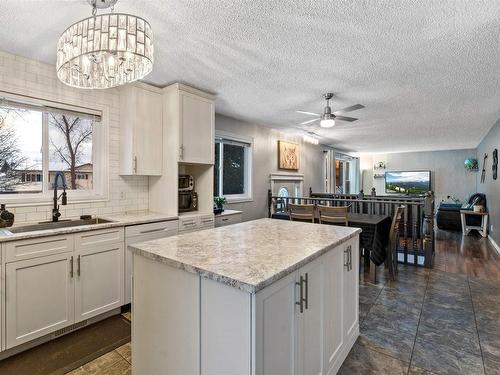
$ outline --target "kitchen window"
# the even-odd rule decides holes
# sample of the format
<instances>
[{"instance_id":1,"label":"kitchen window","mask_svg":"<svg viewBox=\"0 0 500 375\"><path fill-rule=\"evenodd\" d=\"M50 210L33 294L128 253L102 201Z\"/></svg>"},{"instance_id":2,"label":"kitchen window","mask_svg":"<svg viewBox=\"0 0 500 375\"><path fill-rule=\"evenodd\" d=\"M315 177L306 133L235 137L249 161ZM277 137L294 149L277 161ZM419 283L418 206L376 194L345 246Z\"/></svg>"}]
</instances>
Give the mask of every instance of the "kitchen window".
<instances>
[{"instance_id":1,"label":"kitchen window","mask_svg":"<svg viewBox=\"0 0 500 375\"><path fill-rule=\"evenodd\" d=\"M228 202L248 201L252 199L251 188L252 140L243 138L225 133L218 132L215 141L214 189L214 196L225 196Z\"/></svg>"},{"instance_id":2,"label":"kitchen window","mask_svg":"<svg viewBox=\"0 0 500 375\"><path fill-rule=\"evenodd\" d=\"M91 110L84 112L80 109L76 110L59 108L37 100L29 103L0 97L0 196L3 201L34 202L48 199L54 187L55 172L62 171L65 176L69 199L84 200L96 198L102 194L104 183L102 176L104 166L102 144L103 127L100 112Z\"/></svg>"}]
</instances>

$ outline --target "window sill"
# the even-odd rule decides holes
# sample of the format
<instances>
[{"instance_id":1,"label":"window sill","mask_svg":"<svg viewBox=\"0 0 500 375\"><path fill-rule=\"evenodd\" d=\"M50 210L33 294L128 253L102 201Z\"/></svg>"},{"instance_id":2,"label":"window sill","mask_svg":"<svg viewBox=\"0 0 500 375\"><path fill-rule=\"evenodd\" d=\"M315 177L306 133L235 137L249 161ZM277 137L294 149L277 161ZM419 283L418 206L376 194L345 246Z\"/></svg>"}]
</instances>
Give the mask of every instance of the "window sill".
<instances>
[{"instance_id":1,"label":"window sill","mask_svg":"<svg viewBox=\"0 0 500 375\"><path fill-rule=\"evenodd\" d=\"M237 203L242 203L253 202L253 198L251 197L233 197L235 198L227 197L226 195L226 203L230 204Z\"/></svg>"}]
</instances>

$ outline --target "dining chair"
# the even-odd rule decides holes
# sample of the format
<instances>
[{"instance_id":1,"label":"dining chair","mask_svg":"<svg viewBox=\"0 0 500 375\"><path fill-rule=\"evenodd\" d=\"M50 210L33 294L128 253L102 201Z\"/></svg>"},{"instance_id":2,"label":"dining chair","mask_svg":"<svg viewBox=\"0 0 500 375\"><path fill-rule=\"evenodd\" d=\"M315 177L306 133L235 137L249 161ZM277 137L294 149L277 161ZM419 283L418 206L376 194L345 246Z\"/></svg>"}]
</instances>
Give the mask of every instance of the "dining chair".
<instances>
[{"instance_id":1,"label":"dining chair","mask_svg":"<svg viewBox=\"0 0 500 375\"><path fill-rule=\"evenodd\" d=\"M288 207L290 220L303 221L310 221L314 224L314 214L315 204L290 204L289 202Z\"/></svg>"},{"instance_id":2,"label":"dining chair","mask_svg":"<svg viewBox=\"0 0 500 375\"><path fill-rule=\"evenodd\" d=\"M351 206L340 206L336 207L332 206L318 205L319 218L319 222L322 223L345 224L343 225L348 226L348 211Z\"/></svg>"},{"instance_id":3,"label":"dining chair","mask_svg":"<svg viewBox=\"0 0 500 375\"><path fill-rule=\"evenodd\" d=\"M389 274L393 282L398 272L398 259L399 237L399 229L402 218L403 213L406 207L407 206L402 205L397 207L393 217L391 226L389 234L389 241L387 255Z\"/></svg>"}]
</instances>

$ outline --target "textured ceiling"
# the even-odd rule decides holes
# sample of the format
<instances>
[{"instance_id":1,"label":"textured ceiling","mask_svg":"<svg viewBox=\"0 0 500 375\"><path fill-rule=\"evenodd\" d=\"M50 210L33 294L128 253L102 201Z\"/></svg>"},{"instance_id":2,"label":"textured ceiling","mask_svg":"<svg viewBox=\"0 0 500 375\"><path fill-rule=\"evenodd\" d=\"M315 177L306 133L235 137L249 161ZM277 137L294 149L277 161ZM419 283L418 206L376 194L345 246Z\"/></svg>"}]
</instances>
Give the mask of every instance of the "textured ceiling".
<instances>
[{"instance_id":1,"label":"textured ceiling","mask_svg":"<svg viewBox=\"0 0 500 375\"><path fill-rule=\"evenodd\" d=\"M500 116L500 1L452 0L377 1L235 0L120 0L115 8L117 12L129 12L143 16L151 22L155 38L155 68L145 81L160 85L180 81L218 94L217 112L271 127L289 129L310 118L293 112L298 109L318 112L324 107L320 96L326 91L336 92L334 110L361 102L367 108L348 114L360 119L353 123L339 123L333 129L318 131L318 127L310 128L325 137L322 141L347 149L364 152L384 152L466 148L475 147ZM86 0L0 0L0 49L49 63L55 63L55 43L60 33L73 22L90 14Z\"/></svg>"}]
</instances>

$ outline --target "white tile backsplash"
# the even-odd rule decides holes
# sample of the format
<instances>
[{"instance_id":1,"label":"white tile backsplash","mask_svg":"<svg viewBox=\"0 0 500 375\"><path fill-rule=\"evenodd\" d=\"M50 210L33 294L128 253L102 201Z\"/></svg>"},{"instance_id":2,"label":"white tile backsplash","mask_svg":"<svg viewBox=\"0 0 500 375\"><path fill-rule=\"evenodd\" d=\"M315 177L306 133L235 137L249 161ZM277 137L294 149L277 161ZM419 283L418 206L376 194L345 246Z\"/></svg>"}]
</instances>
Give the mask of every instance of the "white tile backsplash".
<instances>
[{"instance_id":1,"label":"white tile backsplash","mask_svg":"<svg viewBox=\"0 0 500 375\"><path fill-rule=\"evenodd\" d=\"M73 218L85 214L92 214L101 215L148 209L148 178L141 176L119 176L119 137L120 133L119 118L119 97L117 89L97 90L81 90L71 88L63 84L57 79L55 66L39 62L5 52L0 51L0 90L20 95L30 96L75 105L83 105L87 107L98 104L107 106L109 110L109 162L108 166L109 174L109 200L77 204L69 202L67 206L60 206L63 218ZM51 218L51 201L44 205L20 206L10 203L6 208L16 214L15 222L17 223L46 220ZM125 199L120 199L121 192L125 193Z\"/></svg>"}]
</instances>

